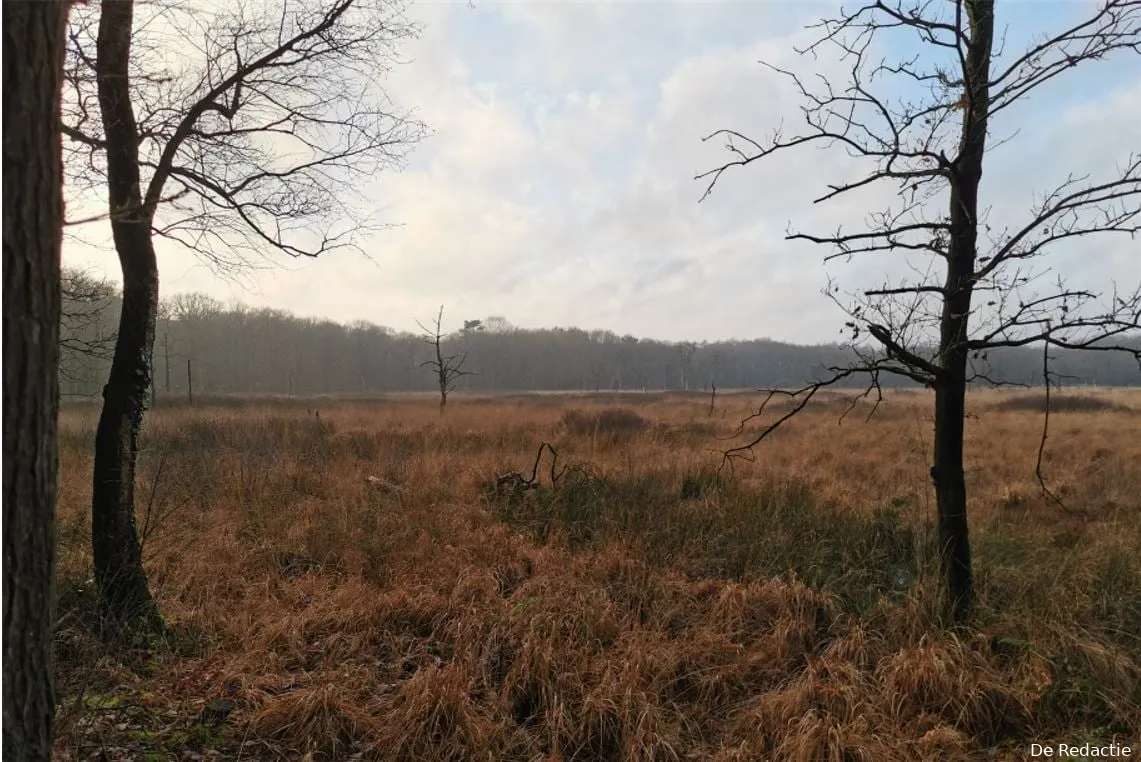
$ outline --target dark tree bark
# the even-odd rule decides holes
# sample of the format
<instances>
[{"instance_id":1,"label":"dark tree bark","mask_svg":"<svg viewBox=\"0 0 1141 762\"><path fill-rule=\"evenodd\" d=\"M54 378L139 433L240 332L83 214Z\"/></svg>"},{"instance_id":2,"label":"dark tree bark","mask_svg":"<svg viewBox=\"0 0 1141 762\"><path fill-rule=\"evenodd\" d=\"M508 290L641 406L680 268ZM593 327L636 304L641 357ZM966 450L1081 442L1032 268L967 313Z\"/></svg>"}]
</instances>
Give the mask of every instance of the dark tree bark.
<instances>
[{"instance_id":1,"label":"dark tree bark","mask_svg":"<svg viewBox=\"0 0 1141 762\"><path fill-rule=\"evenodd\" d=\"M57 483L58 347L60 310L60 253L63 212L59 101L67 10L65 2L5 2L3 8L4 155L3 210L3 417L3 759L8 760L51 760L53 706L52 665L54 521Z\"/></svg>"},{"instance_id":2,"label":"dark tree bark","mask_svg":"<svg viewBox=\"0 0 1141 762\"><path fill-rule=\"evenodd\" d=\"M131 101L128 75L134 0L104 1L99 20L97 70L99 104L105 133L109 203L113 238L123 273L123 298L117 339L96 436L92 512L92 540L95 577L108 613L114 621L143 631L162 632L162 622L143 569L134 512L134 487L139 435L152 375L151 363L158 306L158 271L151 235L154 207L145 205L141 194L137 126Z\"/></svg>"},{"instance_id":3,"label":"dark tree bark","mask_svg":"<svg viewBox=\"0 0 1141 762\"><path fill-rule=\"evenodd\" d=\"M976 270L978 223L978 192L986 149L991 54L994 20L994 0L977 0L965 4L970 32L966 58L962 126L958 158L952 170L955 176L950 185L949 242L939 345L942 373L935 378L934 464L932 470L936 497L941 566L954 619L966 619L973 599L972 571L967 518L967 494L964 469L965 398L968 382L968 332Z\"/></svg>"}]
</instances>

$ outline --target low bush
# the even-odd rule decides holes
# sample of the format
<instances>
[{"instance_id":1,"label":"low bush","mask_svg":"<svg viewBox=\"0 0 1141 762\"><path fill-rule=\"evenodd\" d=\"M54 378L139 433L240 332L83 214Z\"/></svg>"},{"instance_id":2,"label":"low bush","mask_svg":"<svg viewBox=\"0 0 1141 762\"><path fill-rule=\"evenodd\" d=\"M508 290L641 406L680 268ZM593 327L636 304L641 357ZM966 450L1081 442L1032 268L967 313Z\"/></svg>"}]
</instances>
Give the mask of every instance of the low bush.
<instances>
[{"instance_id":1,"label":"low bush","mask_svg":"<svg viewBox=\"0 0 1141 762\"><path fill-rule=\"evenodd\" d=\"M621 435L634 433L644 430L649 426L649 422L635 411L622 407L607 407L595 412L590 412L577 409L566 410L561 417L561 425L568 434L587 437Z\"/></svg>"},{"instance_id":2,"label":"low bush","mask_svg":"<svg viewBox=\"0 0 1141 762\"><path fill-rule=\"evenodd\" d=\"M1052 393L1049 398L1049 408L1051 413L1129 412L1135 412L1130 406L1103 397L1090 394L1066 394ZM991 409L998 411L1015 412L1027 411L1032 412L1044 412L1047 408L1047 395L1043 392L1031 394L1021 394L993 403Z\"/></svg>"}]
</instances>

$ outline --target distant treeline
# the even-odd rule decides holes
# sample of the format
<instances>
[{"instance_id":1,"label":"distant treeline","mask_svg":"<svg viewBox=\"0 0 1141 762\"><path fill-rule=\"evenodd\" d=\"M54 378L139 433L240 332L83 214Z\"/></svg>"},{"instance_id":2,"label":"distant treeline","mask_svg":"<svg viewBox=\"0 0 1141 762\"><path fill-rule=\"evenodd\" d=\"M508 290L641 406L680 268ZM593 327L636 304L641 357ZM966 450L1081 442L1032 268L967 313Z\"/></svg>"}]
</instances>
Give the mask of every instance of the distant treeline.
<instances>
[{"instance_id":1,"label":"distant treeline","mask_svg":"<svg viewBox=\"0 0 1141 762\"><path fill-rule=\"evenodd\" d=\"M347 324L298 317L284 311L224 305L208 296L181 294L163 303L155 337L154 374L157 395L186 395L189 379L195 394L267 394L300 395L433 390L431 371L420 366L433 352L423 337L364 322ZM467 321L444 341L447 354L468 355L465 368L476 373L459 380L460 391L707 389L713 384L722 389L796 386L824 375L828 367L848 363L852 351L840 345L803 346L764 339L707 343L667 342L572 328L525 330L514 327L501 317ZM68 396L96 395L107 377L119 305L114 287L72 272L66 274L61 356L61 391ZM1051 371L1066 385L1141 386L1141 374L1134 359L1122 353L1051 350ZM991 379L1035 385L1042 385L1042 350L1030 348L991 352L984 369ZM908 386L908 380L884 377L884 385Z\"/></svg>"}]
</instances>

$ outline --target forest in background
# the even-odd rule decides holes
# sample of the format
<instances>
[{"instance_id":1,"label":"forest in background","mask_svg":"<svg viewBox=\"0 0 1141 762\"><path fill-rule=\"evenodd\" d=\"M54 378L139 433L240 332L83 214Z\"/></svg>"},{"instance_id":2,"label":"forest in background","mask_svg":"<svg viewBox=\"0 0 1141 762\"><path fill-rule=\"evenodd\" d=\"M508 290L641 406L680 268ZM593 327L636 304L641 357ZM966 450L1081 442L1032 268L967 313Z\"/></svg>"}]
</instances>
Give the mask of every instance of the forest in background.
<instances>
[{"instance_id":1,"label":"forest in background","mask_svg":"<svg viewBox=\"0 0 1141 762\"><path fill-rule=\"evenodd\" d=\"M157 395L187 396L188 371L194 394L311 395L435 390L436 382L430 370L421 366L434 352L423 336L363 321L348 324L297 316L283 310L229 305L202 294L178 294L162 302L155 338L154 373ZM444 324L461 323L464 327L446 334L443 350L448 354L467 357L464 369L473 373L458 379L459 391L624 390L695 390L798 386L820 377L828 367L849 363L853 350L839 343L807 346L765 339L706 342L670 342L575 328L521 329L501 317L466 319L444 313ZM66 397L96 396L107 378L119 308L116 286L75 271L66 272L61 336L61 391ZM1063 385L1141 386L1141 372L1133 358L1122 353L1050 350L1051 382ZM1042 356L1040 347L997 350L976 361L976 371L997 382L1042 385ZM906 379L884 377L884 386L909 385Z\"/></svg>"}]
</instances>

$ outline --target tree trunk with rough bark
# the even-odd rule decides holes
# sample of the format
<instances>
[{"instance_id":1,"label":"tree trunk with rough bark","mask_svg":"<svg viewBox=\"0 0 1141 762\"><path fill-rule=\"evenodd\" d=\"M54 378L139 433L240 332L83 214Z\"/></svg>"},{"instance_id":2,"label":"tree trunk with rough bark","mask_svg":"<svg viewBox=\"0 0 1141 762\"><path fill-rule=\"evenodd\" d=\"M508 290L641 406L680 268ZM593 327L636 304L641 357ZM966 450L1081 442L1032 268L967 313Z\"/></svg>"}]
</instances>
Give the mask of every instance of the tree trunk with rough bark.
<instances>
[{"instance_id":1,"label":"tree trunk with rough bark","mask_svg":"<svg viewBox=\"0 0 1141 762\"><path fill-rule=\"evenodd\" d=\"M966 3L971 32L966 61L960 151L952 173L950 208L950 239L947 254L947 273L940 327L940 366L943 371L935 386L934 465L931 472L936 494L940 556L952 616L957 622L968 618L974 597L967 515L967 494L963 464L968 356L968 328L977 259L978 195L985 152L989 104L989 75L993 38L994 0L975 0Z\"/></svg>"},{"instance_id":2,"label":"tree trunk with rough bark","mask_svg":"<svg viewBox=\"0 0 1141 762\"><path fill-rule=\"evenodd\" d=\"M123 296L118 335L96 435L92 511L92 540L95 575L106 610L113 620L139 631L158 633L164 629L143 568L134 511L134 488L139 435L152 375L152 355L158 304L158 271L151 235L153 209L144 204L141 192L137 126L130 96L128 71L131 43L134 0L103 0L97 40L97 70L99 103L105 130L109 200L113 238L123 273Z\"/></svg>"},{"instance_id":3,"label":"tree trunk with rough bark","mask_svg":"<svg viewBox=\"0 0 1141 762\"><path fill-rule=\"evenodd\" d=\"M42 1L3 3L4 158L3 199L3 612L3 760L46 762L51 758L54 705L52 666L54 524L57 482L58 377L60 302L60 252L63 215L59 101L67 10L65 2Z\"/></svg>"}]
</instances>

